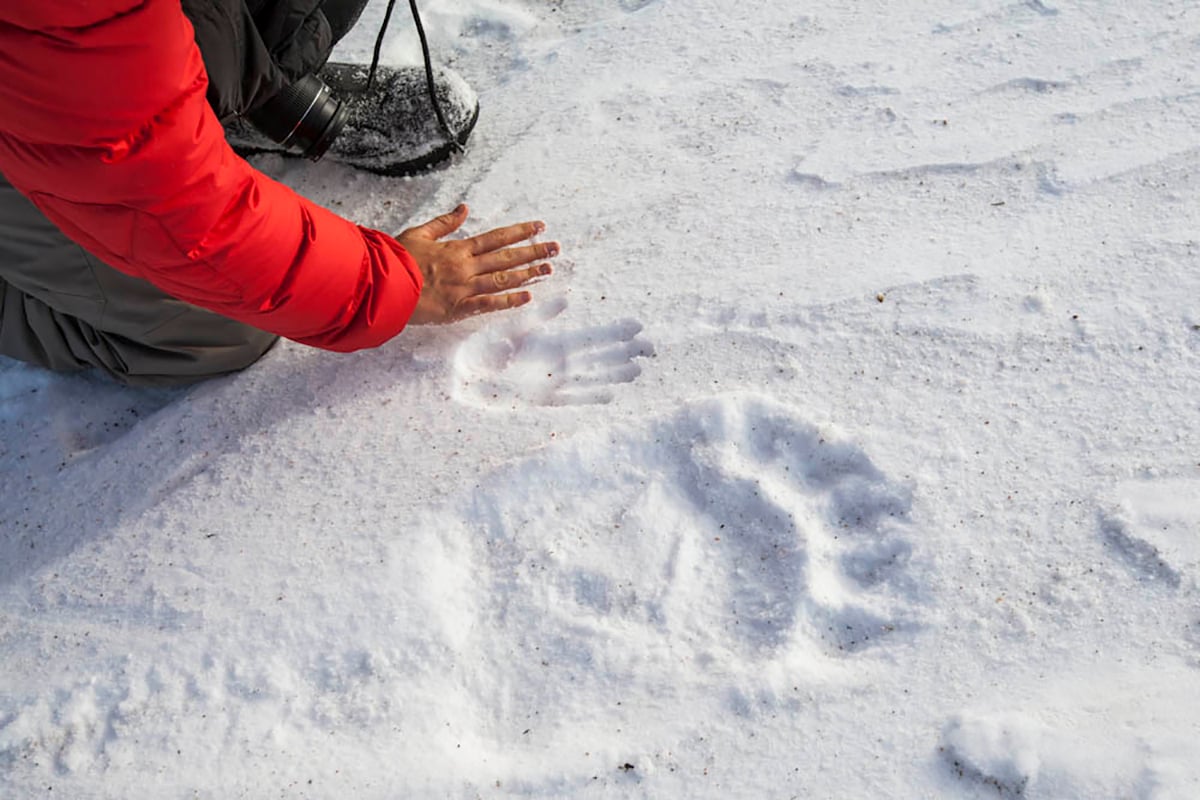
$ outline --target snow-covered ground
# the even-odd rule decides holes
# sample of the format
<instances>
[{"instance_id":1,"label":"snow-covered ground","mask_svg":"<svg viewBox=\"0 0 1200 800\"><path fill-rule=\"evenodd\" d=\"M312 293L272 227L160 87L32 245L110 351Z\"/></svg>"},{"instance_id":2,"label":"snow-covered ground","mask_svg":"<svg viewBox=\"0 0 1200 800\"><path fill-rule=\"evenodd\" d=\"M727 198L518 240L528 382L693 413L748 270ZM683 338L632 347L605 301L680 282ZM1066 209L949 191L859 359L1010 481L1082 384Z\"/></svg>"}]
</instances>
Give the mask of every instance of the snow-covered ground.
<instances>
[{"instance_id":1,"label":"snow-covered ground","mask_svg":"<svg viewBox=\"0 0 1200 800\"><path fill-rule=\"evenodd\" d=\"M1196 798L1200 793L1200 7L1190 0L928 0L919 3L681 0L428 0L422 5L435 49L473 82L485 109L469 151L448 169L405 181L266 157L259 165L358 222L393 231L468 201L472 231L542 217L565 252L530 308L445 328L410 330L380 350L344 356L283 344L249 372L184 391L134 391L0 361L0 797L111 797ZM384 3L374 3L340 55L367 56ZM414 58L402 2L388 60Z\"/></svg>"}]
</instances>

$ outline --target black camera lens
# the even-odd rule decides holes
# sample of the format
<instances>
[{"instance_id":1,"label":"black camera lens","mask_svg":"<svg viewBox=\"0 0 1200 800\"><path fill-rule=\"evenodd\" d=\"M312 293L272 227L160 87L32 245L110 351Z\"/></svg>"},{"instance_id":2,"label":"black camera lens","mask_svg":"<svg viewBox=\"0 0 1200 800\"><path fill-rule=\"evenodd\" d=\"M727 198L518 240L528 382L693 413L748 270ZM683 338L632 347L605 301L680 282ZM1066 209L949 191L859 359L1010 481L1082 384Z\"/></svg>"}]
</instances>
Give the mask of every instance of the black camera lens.
<instances>
[{"instance_id":1,"label":"black camera lens","mask_svg":"<svg viewBox=\"0 0 1200 800\"><path fill-rule=\"evenodd\" d=\"M348 111L340 101L333 97L327 85L315 76L309 75L287 86L265 104L248 115L251 122L272 140L286 147L298 149L302 155L316 161L325 153L346 123Z\"/></svg>"}]
</instances>

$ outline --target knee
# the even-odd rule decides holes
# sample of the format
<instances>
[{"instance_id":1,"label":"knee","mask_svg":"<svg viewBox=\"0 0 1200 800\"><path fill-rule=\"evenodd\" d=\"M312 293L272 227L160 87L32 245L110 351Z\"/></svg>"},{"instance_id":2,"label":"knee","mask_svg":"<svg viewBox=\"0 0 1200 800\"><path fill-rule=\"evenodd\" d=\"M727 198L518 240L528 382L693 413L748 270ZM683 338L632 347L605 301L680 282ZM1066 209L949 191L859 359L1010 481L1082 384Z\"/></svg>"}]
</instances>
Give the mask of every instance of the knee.
<instances>
[{"instance_id":1,"label":"knee","mask_svg":"<svg viewBox=\"0 0 1200 800\"><path fill-rule=\"evenodd\" d=\"M245 326L238 326L237 335L228 337L223 340L175 347L148 347L125 342L110 350L117 358L104 360L100 366L115 379L130 386L183 386L240 372L260 360L280 338L276 335Z\"/></svg>"}]
</instances>

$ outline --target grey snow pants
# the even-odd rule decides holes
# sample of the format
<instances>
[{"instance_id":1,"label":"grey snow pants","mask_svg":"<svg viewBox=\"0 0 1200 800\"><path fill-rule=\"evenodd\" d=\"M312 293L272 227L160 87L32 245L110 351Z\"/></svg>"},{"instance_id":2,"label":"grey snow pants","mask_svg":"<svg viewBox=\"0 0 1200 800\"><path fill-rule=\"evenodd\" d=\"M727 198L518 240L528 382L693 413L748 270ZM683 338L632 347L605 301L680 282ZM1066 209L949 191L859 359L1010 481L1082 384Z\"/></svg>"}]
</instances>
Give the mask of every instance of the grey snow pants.
<instances>
[{"instance_id":1,"label":"grey snow pants","mask_svg":"<svg viewBox=\"0 0 1200 800\"><path fill-rule=\"evenodd\" d=\"M241 370L258 360L277 341L277 337L170 297L146 281L123 274L95 258L64 235L0 174L0 355L63 371L97 368L125 384L159 386L185 384ZM354 24L367 0L185 0L184 8L195 27L197 40L212 77L209 101L222 117L263 103L262 93L277 92L281 83L322 65L334 43Z\"/></svg>"},{"instance_id":2,"label":"grey snow pants","mask_svg":"<svg viewBox=\"0 0 1200 800\"><path fill-rule=\"evenodd\" d=\"M55 370L72 371L95 367L130 385L173 385L189 383L237 371L255 362L272 346L277 337L168 296L147 281L126 275L98 260L61 233L54 224L0 175L0 354Z\"/></svg>"}]
</instances>

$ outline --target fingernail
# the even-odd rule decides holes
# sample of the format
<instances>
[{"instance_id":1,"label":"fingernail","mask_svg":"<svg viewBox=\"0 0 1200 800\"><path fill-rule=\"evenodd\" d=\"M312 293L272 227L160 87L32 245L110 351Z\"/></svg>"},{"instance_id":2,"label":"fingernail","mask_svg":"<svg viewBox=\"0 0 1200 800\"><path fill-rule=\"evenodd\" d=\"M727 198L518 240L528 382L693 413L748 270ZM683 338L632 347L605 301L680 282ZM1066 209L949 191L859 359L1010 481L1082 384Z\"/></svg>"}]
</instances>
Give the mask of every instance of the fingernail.
<instances>
[{"instance_id":1,"label":"fingernail","mask_svg":"<svg viewBox=\"0 0 1200 800\"><path fill-rule=\"evenodd\" d=\"M554 257L558 255L560 251L559 245L556 243L552 243L546 246L546 252L548 257Z\"/></svg>"},{"instance_id":2,"label":"fingernail","mask_svg":"<svg viewBox=\"0 0 1200 800\"><path fill-rule=\"evenodd\" d=\"M535 235L540 234L545 231L545 224L542 222L535 222L533 226L534 232Z\"/></svg>"},{"instance_id":3,"label":"fingernail","mask_svg":"<svg viewBox=\"0 0 1200 800\"><path fill-rule=\"evenodd\" d=\"M551 266L548 264L544 264L539 267L538 274L543 276L551 274L552 270Z\"/></svg>"}]
</instances>

